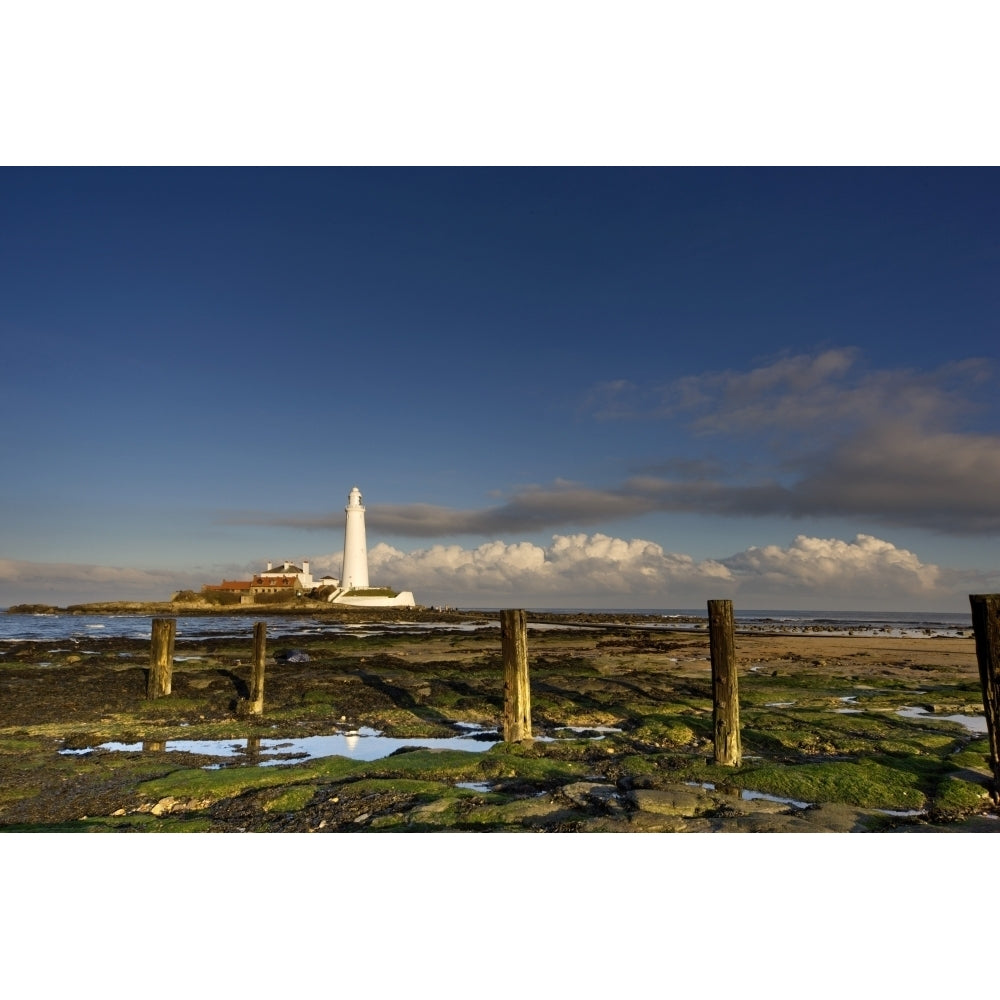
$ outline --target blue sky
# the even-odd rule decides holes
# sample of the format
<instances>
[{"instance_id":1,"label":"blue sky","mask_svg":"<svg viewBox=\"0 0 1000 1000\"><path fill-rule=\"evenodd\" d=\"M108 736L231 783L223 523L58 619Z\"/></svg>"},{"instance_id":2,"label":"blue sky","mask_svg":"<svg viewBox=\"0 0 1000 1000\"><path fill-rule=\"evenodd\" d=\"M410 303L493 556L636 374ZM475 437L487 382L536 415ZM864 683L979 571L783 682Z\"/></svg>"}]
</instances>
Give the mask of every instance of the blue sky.
<instances>
[{"instance_id":1,"label":"blue sky","mask_svg":"<svg viewBox=\"0 0 1000 1000\"><path fill-rule=\"evenodd\" d=\"M965 609L969 592L1000 589L1000 413L996 402L1000 248L1000 176L991 168L328 168L4 169L0 170L0 461L0 603L158 597L291 558L338 573L347 491L357 483L365 496L373 581L412 589L420 602L476 606L698 607L709 597L731 597L744 607Z\"/></svg>"}]
</instances>

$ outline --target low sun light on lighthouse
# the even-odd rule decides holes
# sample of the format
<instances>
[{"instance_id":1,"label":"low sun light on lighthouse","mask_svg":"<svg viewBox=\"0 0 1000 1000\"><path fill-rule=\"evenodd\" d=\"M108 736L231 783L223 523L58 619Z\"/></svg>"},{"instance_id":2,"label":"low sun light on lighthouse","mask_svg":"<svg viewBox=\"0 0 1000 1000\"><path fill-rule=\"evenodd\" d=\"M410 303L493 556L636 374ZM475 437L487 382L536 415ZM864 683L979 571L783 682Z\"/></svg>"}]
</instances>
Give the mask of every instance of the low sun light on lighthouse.
<instances>
[{"instance_id":1,"label":"low sun light on lighthouse","mask_svg":"<svg viewBox=\"0 0 1000 1000\"><path fill-rule=\"evenodd\" d=\"M345 509L346 515L345 537L341 584L345 590L369 588L369 579L366 544L365 515L361 492L355 485L350 491Z\"/></svg>"},{"instance_id":2,"label":"low sun light on lighthouse","mask_svg":"<svg viewBox=\"0 0 1000 1000\"><path fill-rule=\"evenodd\" d=\"M365 509L360 489L355 485L350 491L345 509L346 518L341 579L326 599L332 603L361 607L377 608L396 607L415 607L415 602L412 591L399 591L387 586L372 587L370 583L366 540Z\"/></svg>"}]
</instances>

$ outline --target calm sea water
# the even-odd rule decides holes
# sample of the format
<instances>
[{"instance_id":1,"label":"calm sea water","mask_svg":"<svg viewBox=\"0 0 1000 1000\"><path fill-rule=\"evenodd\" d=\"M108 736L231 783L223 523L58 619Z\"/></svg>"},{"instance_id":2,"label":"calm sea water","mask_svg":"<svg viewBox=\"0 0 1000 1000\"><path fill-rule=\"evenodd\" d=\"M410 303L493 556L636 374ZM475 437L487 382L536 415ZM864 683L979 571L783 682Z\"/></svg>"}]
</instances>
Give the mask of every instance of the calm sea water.
<instances>
[{"instance_id":1,"label":"calm sea water","mask_svg":"<svg viewBox=\"0 0 1000 1000\"><path fill-rule=\"evenodd\" d=\"M736 606L734 616L737 630L747 632L770 632L842 635L931 636L962 637L972 634L971 612L918 612L896 611L885 612L790 610L742 610ZM707 609L669 609L661 611L649 609L620 609L614 613L599 609L578 609L590 613L641 614L648 617L650 626L694 630L707 628Z\"/></svg>"},{"instance_id":2,"label":"calm sea water","mask_svg":"<svg viewBox=\"0 0 1000 1000\"><path fill-rule=\"evenodd\" d=\"M851 612L735 609L736 629L746 632L770 632L842 635L924 636L962 637L972 635L970 613L928 612ZM486 620L461 624L451 623L404 622L353 624L326 621L308 616L262 616L252 619L247 616L177 616L177 637L181 639L227 638L251 636L253 620L267 621L269 638L289 639L299 636L343 635L361 637L382 634L419 633L429 630L466 631L498 623ZM72 640L78 642L100 637L150 638L152 620L149 616L117 615L16 614L0 613L0 639L45 641ZM708 627L705 609L582 609L537 609L559 613L584 612L595 615L636 614L645 617L639 627L696 630Z\"/></svg>"},{"instance_id":3,"label":"calm sea water","mask_svg":"<svg viewBox=\"0 0 1000 1000\"><path fill-rule=\"evenodd\" d=\"M431 629L466 631L492 624L486 620L476 623L454 623L398 622L349 624L325 621L308 616L261 616L177 616L176 635L178 639L234 638L252 636L255 621L267 621L269 638L292 638L299 636L346 635L360 637L382 634L419 633ZM130 615L8 614L0 612L0 639L18 639L40 641L73 640L79 642L91 638L121 637L139 639L150 639L152 616Z\"/></svg>"},{"instance_id":4,"label":"calm sea water","mask_svg":"<svg viewBox=\"0 0 1000 1000\"><path fill-rule=\"evenodd\" d=\"M909 612L903 611L879 612L834 611L754 610L733 610L737 627L748 631L823 634L870 634L874 635L963 637L972 634L971 612Z\"/></svg>"}]
</instances>

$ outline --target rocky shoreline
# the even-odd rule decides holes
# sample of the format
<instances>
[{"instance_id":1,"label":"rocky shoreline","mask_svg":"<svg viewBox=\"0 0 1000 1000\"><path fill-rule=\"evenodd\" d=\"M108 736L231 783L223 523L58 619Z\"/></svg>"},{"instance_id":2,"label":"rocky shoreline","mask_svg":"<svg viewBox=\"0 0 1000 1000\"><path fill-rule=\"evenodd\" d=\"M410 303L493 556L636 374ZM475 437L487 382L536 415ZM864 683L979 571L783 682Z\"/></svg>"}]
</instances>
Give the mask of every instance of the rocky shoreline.
<instances>
[{"instance_id":1,"label":"rocky shoreline","mask_svg":"<svg viewBox=\"0 0 1000 1000\"><path fill-rule=\"evenodd\" d=\"M42 604L17 604L6 608L6 614L127 615L160 617L211 616L227 615L252 617L313 615L326 618L350 620L374 616L389 620L408 619L426 621L466 620L471 617L486 615L497 617L497 613L463 611L417 607L395 608L367 608L335 605L319 601L304 600L280 604L224 605L207 602L132 602L128 601L100 602L62 606Z\"/></svg>"},{"instance_id":2,"label":"rocky shoreline","mask_svg":"<svg viewBox=\"0 0 1000 1000\"><path fill-rule=\"evenodd\" d=\"M352 623L373 621L386 622L412 622L442 624L499 621L500 611L490 609L474 609L415 607L385 608L355 607L308 600L279 604L245 605L219 605L206 602L101 602L63 606L39 604L18 604L5 609L7 614L92 616L205 617L229 616L256 620L265 617L314 617L321 621ZM558 612L528 610L527 616L529 623L602 628L626 626L667 628L671 625L707 627L707 616L672 616L669 623L657 615L628 612Z\"/></svg>"},{"instance_id":3,"label":"rocky shoreline","mask_svg":"<svg viewBox=\"0 0 1000 1000\"><path fill-rule=\"evenodd\" d=\"M499 618L499 610L426 607L420 606L401 608L357 607L331 604L315 600L303 599L291 602L243 605L239 604L222 605L205 601L157 602L114 601L59 606L37 603L12 605L5 610L9 614L35 614L185 616L220 615L254 616L269 615L314 615L333 618L377 617L387 620L405 619L435 621L468 620L481 617ZM664 624L664 619L656 614L609 610L598 612L551 611L528 611L532 620L576 624L644 624L654 620ZM671 616L670 622L680 624L706 621L708 616Z\"/></svg>"},{"instance_id":4,"label":"rocky shoreline","mask_svg":"<svg viewBox=\"0 0 1000 1000\"><path fill-rule=\"evenodd\" d=\"M543 616L574 628L529 630L534 741L510 745L497 739L504 684L496 627L449 629L447 623L489 622L489 613L416 609L443 628L366 634L323 633L295 636L294 647L306 656L289 658L287 643L269 643L263 717L249 720L237 712L249 684L250 637L177 639L172 694L149 702L145 695L149 640L91 636L80 642L0 641L0 762L6 778L0 793L0 830L428 832L433 831L719 832L1000 830L988 793L989 772L987 739L960 720L983 716L973 640L744 634L737 644L744 759L740 768L725 768L712 763L712 706L708 638L703 632L641 627L645 616L596 614ZM296 740L375 731L413 744L381 760L302 756ZM420 742L475 731L483 732L483 751L420 749ZM152 605L88 605L85 613L134 614L151 614ZM224 759L202 751L214 740L238 747ZM354 609L336 608L334 618L355 617ZM397 619L395 608L377 616Z\"/></svg>"}]
</instances>

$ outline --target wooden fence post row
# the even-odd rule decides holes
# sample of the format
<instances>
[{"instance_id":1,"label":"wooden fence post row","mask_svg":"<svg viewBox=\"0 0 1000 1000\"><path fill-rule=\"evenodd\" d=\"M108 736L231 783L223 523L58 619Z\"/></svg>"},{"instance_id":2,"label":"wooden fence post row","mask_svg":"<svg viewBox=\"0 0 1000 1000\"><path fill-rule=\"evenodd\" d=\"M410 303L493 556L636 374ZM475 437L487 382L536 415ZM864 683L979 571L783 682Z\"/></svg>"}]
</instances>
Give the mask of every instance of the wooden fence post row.
<instances>
[{"instance_id":1,"label":"wooden fence post row","mask_svg":"<svg viewBox=\"0 0 1000 1000\"><path fill-rule=\"evenodd\" d=\"M970 595L972 620L987 728L993 777L992 797L995 803L1000 803L1000 594Z\"/></svg>"},{"instance_id":2,"label":"wooden fence post row","mask_svg":"<svg viewBox=\"0 0 1000 1000\"><path fill-rule=\"evenodd\" d=\"M147 699L154 699L171 694L172 687L172 671L176 631L176 619L154 618L152 622L151 637L150 664L147 681ZM263 710L264 684L264 670L266 654L266 622L257 622L254 627L254 637L250 696L244 708L250 714L261 714Z\"/></svg>"},{"instance_id":3,"label":"wooden fence post row","mask_svg":"<svg viewBox=\"0 0 1000 1000\"><path fill-rule=\"evenodd\" d=\"M162 618L154 618L152 622L150 664L147 680L147 700L171 694L173 657L176 629L176 619Z\"/></svg>"},{"instance_id":4,"label":"wooden fence post row","mask_svg":"<svg viewBox=\"0 0 1000 1000\"><path fill-rule=\"evenodd\" d=\"M713 721L716 764L738 766L741 762L741 749L737 675L735 663L733 604L727 600L708 601L713 697ZM503 741L514 742L532 738L529 673L528 665L526 615L522 608L501 611L500 625L504 682ZM150 666L146 695L150 699L170 694L176 619L153 619ZM249 699L241 706L247 714L263 713L266 622L257 622L254 627L253 657ZM994 666L993 721L989 724L995 774L1000 778L997 766L996 741L998 731L997 695L1000 690L1000 667ZM997 639L995 646L995 663L1000 665L1000 617L995 610L993 618ZM981 676L986 677L980 657ZM979 648L979 629L977 625L977 652ZM984 701L987 689L984 678ZM995 606L1000 609L1000 596Z\"/></svg>"},{"instance_id":5,"label":"wooden fence post row","mask_svg":"<svg viewBox=\"0 0 1000 1000\"><path fill-rule=\"evenodd\" d=\"M735 654L733 605L731 600L708 600L708 608L713 697L714 757L716 764L738 767L741 763L741 741L739 715L738 688Z\"/></svg>"},{"instance_id":6,"label":"wooden fence post row","mask_svg":"<svg viewBox=\"0 0 1000 1000\"><path fill-rule=\"evenodd\" d=\"M530 687L528 673L526 617L524 610L503 610L500 619L504 685L503 738L508 743L532 738L530 699Z\"/></svg>"}]
</instances>

